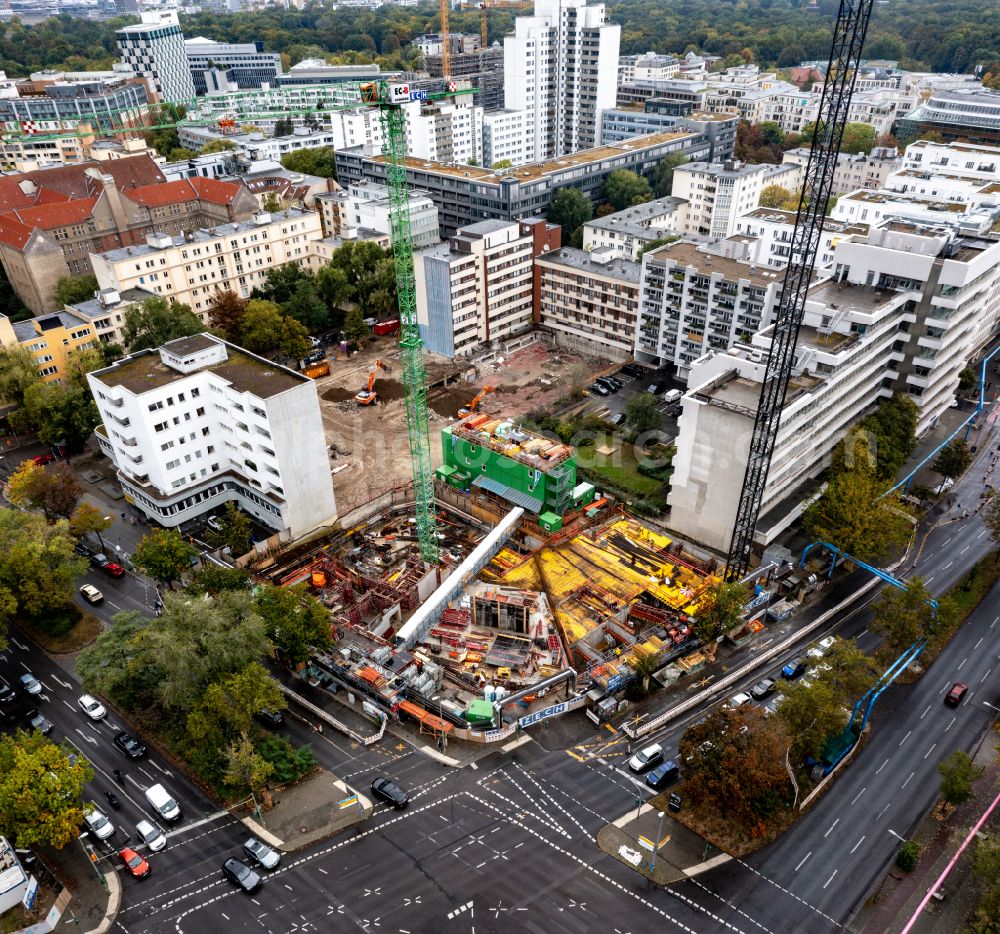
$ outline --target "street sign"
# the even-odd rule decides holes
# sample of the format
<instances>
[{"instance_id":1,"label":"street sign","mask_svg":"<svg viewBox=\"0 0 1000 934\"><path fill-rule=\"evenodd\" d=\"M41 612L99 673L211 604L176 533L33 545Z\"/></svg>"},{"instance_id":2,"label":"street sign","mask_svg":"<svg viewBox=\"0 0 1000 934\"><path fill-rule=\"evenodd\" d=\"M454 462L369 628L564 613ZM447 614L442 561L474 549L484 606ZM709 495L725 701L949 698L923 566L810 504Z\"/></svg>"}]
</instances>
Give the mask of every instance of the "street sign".
<instances>
[{"instance_id":1,"label":"street sign","mask_svg":"<svg viewBox=\"0 0 1000 934\"><path fill-rule=\"evenodd\" d=\"M637 839L638 844L645 849L652 851L656 848L653 842L647 838L640 835Z\"/></svg>"},{"instance_id":2,"label":"street sign","mask_svg":"<svg viewBox=\"0 0 1000 934\"><path fill-rule=\"evenodd\" d=\"M642 859L641 853L626 846L624 845L619 847L619 853L624 860L635 866L638 866Z\"/></svg>"},{"instance_id":3,"label":"street sign","mask_svg":"<svg viewBox=\"0 0 1000 934\"><path fill-rule=\"evenodd\" d=\"M29 877L28 886L25 891L22 901L24 908L31 911L34 907L37 897L39 886L37 879L33 875Z\"/></svg>"}]
</instances>

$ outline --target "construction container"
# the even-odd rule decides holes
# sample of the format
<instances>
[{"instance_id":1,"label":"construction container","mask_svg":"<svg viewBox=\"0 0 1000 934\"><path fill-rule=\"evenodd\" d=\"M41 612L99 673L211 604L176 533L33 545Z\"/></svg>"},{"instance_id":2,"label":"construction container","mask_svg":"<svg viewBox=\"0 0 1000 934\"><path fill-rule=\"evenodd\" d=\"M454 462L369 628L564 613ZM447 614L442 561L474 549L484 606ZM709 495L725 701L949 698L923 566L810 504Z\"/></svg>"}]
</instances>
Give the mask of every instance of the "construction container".
<instances>
[{"instance_id":1,"label":"construction container","mask_svg":"<svg viewBox=\"0 0 1000 934\"><path fill-rule=\"evenodd\" d=\"M473 725L485 724L492 723L494 718L494 709L492 703L486 700L476 700L470 702L464 715L466 720Z\"/></svg>"},{"instance_id":2,"label":"construction container","mask_svg":"<svg viewBox=\"0 0 1000 934\"><path fill-rule=\"evenodd\" d=\"M325 361L307 366L302 370L302 374L312 379L330 375L330 367L328 362Z\"/></svg>"},{"instance_id":3,"label":"construction container","mask_svg":"<svg viewBox=\"0 0 1000 934\"><path fill-rule=\"evenodd\" d=\"M557 532L563 527L563 521L562 517L552 512L547 511L540 515L538 521L539 526L549 532Z\"/></svg>"}]
</instances>

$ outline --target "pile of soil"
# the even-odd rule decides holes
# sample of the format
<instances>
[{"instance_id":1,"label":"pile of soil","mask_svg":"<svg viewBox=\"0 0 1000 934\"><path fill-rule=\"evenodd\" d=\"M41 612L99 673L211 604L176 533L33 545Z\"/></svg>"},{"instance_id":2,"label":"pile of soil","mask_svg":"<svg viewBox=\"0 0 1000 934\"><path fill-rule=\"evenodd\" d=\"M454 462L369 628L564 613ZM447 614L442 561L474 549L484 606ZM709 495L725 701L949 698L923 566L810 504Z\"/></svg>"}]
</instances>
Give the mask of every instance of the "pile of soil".
<instances>
[{"instance_id":1,"label":"pile of soil","mask_svg":"<svg viewBox=\"0 0 1000 934\"><path fill-rule=\"evenodd\" d=\"M377 402L390 402L404 399L404 390L402 384L394 379L377 379L374 389L377 395ZM353 390L348 388L334 386L322 393L322 398L327 401L334 402L341 402L351 400L356 396L358 389Z\"/></svg>"}]
</instances>

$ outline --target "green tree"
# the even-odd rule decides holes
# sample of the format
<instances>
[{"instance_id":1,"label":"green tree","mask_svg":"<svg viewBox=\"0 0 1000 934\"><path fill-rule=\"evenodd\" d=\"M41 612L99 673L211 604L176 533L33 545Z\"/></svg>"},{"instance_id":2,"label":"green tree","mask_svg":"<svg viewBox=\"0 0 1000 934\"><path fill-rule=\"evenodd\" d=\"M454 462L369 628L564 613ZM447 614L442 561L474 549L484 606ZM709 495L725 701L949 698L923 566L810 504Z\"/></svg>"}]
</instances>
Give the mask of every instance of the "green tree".
<instances>
[{"instance_id":1,"label":"green tree","mask_svg":"<svg viewBox=\"0 0 1000 934\"><path fill-rule=\"evenodd\" d=\"M12 414L11 421L22 430L34 430L41 442L51 447L63 446L73 453L81 450L101 420L92 395L85 386L72 382L66 384L38 382L29 387L26 392L23 406Z\"/></svg>"},{"instance_id":2,"label":"green tree","mask_svg":"<svg viewBox=\"0 0 1000 934\"><path fill-rule=\"evenodd\" d=\"M0 398L18 409L23 407L26 394L30 388L41 382L35 357L25 346L17 344L0 349Z\"/></svg>"},{"instance_id":3,"label":"green tree","mask_svg":"<svg viewBox=\"0 0 1000 934\"><path fill-rule=\"evenodd\" d=\"M255 291L261 294L253 297L262 297L277 303L282 306L291 299L299 285L305 282L311 283L313 277L296 262L289 262L267 270L263 286Z\"/></svg>"},{"instance_id":4,"label":"green tree","mask_svg":"<svg viewBox=\"0 0 1000 934\"><path fill-rule=\"evenodd\" d=\"M625 421L633 431L639 434L646 432L658 427L660 420L660 413L658 409L659 400L648 392L637 392L629 396L625 403L624 410Z\"/></svg>"},{"instance_id":5,"label":"green tree","mask_svg":"<svg viewBox=\"0 0 1000 934\"><path fill-rule=\"evenodd\" d=\"M967 366L959 373L959 391L963 393L969 393L978 383L978 377L974 369Z\"/></svg>"},{"instance_id":6,"label":"green tree","mask_svg":"<svg viewBox=\"0 0 1000 934\"><path fill-rule=\"evenodd\" d=\"M897 392L889 399L882 400L874 412L865 417L859 424L859 430L870 433L869 446L875 455L877 476L881 479L894 482L899 471L917 446L916 429L918 422L918 410L912 396ZM844 463L844 453L854 441L849 435L840 446L840 451L834 453L834 464Z\"/></svg>"},{"instance_id":7,"label":"green tree","mask_svg":"<svg viewBox=\"0 0 1000 934\"><path fill-rule=\"evenodd\" d=\"M630 206L652 200L652 190L648 180L632 171L624 169L619 169L610 172L604 184L603 191L605 199L618 211L622 210Z\"/></svg>"},{"instance_id":8,"label":"green tree","mask_svg":"<svg viewBox=\"0 0 1000 934\"><path fill-rule=\"evenodd\" d=\"M252 728L254 715L265 709L276 710L284 708L287 704L277 682L259 662L253 661L238 671L208 685L201 698L187 717L187 731L192 741L200 743L206 740L248 731Z\"/></svg>"},{"instance_id":9,"label":"green tree","mask_svg":"<svg viewBox=\"0 0 1000 934\"><path fill-rule=\"evenodd\" d=\"M313 650L324 651L332 645L332 626L329 611L313 597L299 588L291 589L266 584L259 587L255 599L257 609L264 621L267 634L276 649L288 664L294 667L308 660Z\"/></svg>"},{"instance_id":10,"label":"green tree","mask_svg":"<svg viewBox=\"0 0 1000 934\"><path fill-rule=\"evenodd\" d=\"M991 538L995 546L1000 549L1000 495L993 495L989 500L982 512L982 518L990 533ZM997 560L1000 560L1000 550L998 550L997 555Z\"/></svg>"},{"instance_id":11,"label":"green tree","mask_svg":"<svg viewBox=\"0 0 1000 934\"><path fill-rule=\"evenodd\" d=\"M282 315L279 306L273 302L260 299L250 299L240 323L239 344L253 353L265 355L271 354L279 349Z\"/></svg>"},{"instance_id":12,"label":"green tree","mask_svg":"<svg viewBox=\"0 0 1000 934\"><path fill-rule=\"evenodd\" d=\"M201 147L200 152L201 155L230 151L234 149L235 145L231 141L218 139L210 141Z\"/></svg>"},{"instance_id":13,"label":"green tree","mask_svg":"<svg viewBox=\"0 0 1000 934\"><path fill-rule=\"evenodd\" d=\"M344 335L347 340L357 343L372 335L371 328L365 323L363 315L360 309L356 307L347 313L344 326Z\"/></svg>"},{"instance_id":14,"label":"green tree","mask_svg":"<svg viewBox=\"0 0 1000 934\"><path fill-rule=\"evenodd\" d=\"M869 153L875 144L876 132L872 126L864 123L852 122L845 125L841 152L850 154Z\"/></svg>"},{"instance_id":15,"label":"green tree","mask_svg":"<svg viewBox=\"0 0 1000 934\"><path fill-rule=\"evenodd\" d=\"M231 553L234 558L239 557L249 552L252 546L252 524L248 516L234 502L230 501L226 503L224 515L219 519L220 531L212 533L209 537L211 544L216 547L229 547Z\"/></svg>"},{"instance_id":16,"label":"green tree","mask_svg":"<svg viewBox=\"0 0 1000 934\"><path fill-rule=\"evenodd\" d=\"M281 303L283 311L303 325L309 333L319 333L325 329L330 319L329 309L317 293L314 281L310 278L299 282L290 296Z\"/></svg>"},{"instance_id":17,"label":"green tree","mask_svg":"<svg viewBox=\"0 0 1000 934\"><path fill-rule=\"evenodd\" d=\"M262 207L264 211L273 214L277 213L285 209L285 205L282 198L276 192L272 191L266 193L262 200Z\"/></svg>"},{"instance_id":18,"label":"green tree","mask_svg":"<svg viewBox=\"0 0 1000 934\"><path fill-rule=\"evenodd\" d=\"M365 313L379 317L391 315L396 307L396 283L394 266L390 255L375 243L363 241L346 243L334 252L325 270L321 272L318 284L322 295L331 307L340 307L351 302L365 309Z\"/></svg>"},{"instance_id":19,"label":"green tree","mask_svg":"<svg viewBox=\"0 0 1000 934\"><path fill-rule=\"evenodd\" d=\"M188 594L201 596L208 594L213 596L224 591L245 591L252 585L252 578L249 572L242 568L219 567L215 565L207 565L196 574L185 589Z\"/></svg>"},{"instance_id":20,"label":"green tree","mask_svg":"<svg viewBox=\"0 0 1000 934\"><path fill-rule=\"evenodd\" d=\"M509 159L502 159L494 162L492 166L492 170L499 170L508 169L513 167L513 162Z\"/></svg>"},{"instance_id":21,"label":"green tree","mask_svg":"<svg viewBox=\"0 0 1000 934\"><path fill-rule=\"evenodd\" d=\"M290 171L319 177L336 179L336 163L334 151L331 147L320 147L300 149L283 155L281 159L282 165Z\"/></svg>"},{"instance_id":22,"label":"green tree","mask_svg":"<svg viewBox=\"0 0 1000 934\"><path fill-rule=\"evenodd\" d=\"M872 630L883 635L886 645L894 652L900 652L918 640L933 635L935 628L934 611L930 602L933 598L922 579L918 577L908 579L905 590L886 585L873 605Z\"/></svg>"},{"instance_id":23,"label":"green tree","mask_svg":"<svg viewBox=\"0 0 1000 934\"><path fill-rule=\"evenodd\" d=\"M960 805L971 798L975 781L983 774L983 769L976 766L970 756L962 750L956 750L938 764L938 771L941 777L940 788L941 796L945 802L951 805Z\"/></svg>"},{"instance_id":24,"label":"green tree","mask_svg":"<svg viewBox=\"0 0 1000 934\"><path fill-rule=\"evenodd\" d=\"M668 236L659 237L645 243L641 248L636 259L640 260L646 253L657 250L661 247L677 241L681 238L676 235L666 235Z\"/></svg>"},{"instance_id":25,"label":"green tree","mask_svg":"<svg viewBox=\"0 0 1000 934\"><path fill-rule=\"evenodd\" d=\"M64 462L42 467L29 460L24 462L8 479L7 496L15 505L41 510L47 521L53 522L60 518L69 520L76 509L82 495L82 489L73 471Z\"/></svg>"},{"instance_id":26,"label":"green tree","mask_svg":"<svg viewBox=\"0 0 1000 934\"><path fill-rule=\"evenodd\" d=\"M200 333L206 330L201 321L191 310L189 306L156 296L126 310L124 315L123 338L128 353L159 347L172 340Z\"/></svg>"},{"instance_id":27,"label":"green tree","mask_svg":"<svg viewBox=\"0 0 1000 934\"><path fill-rule=\"evenodd\" d=\"M68 753L36 731L29 734L19 730L13 736L0 733L0 833L18 847L46 846L59 849L74 841L80 832L84 816L82 797L84 787L93 777L93 772L85 757L79 756L71 763Z\"/></svg>"},{"instance_id":28,"label":"green tree","mask_svg":"<svg viewBox=\"0 0 1000 934\"><path fill-rule=\"evenodd\" d=\"M696 614L692 622L693 630L703 644L708 644L727 631L735 627L740 623L744 609L750 598L750 592L746 585L738 582L720 581L708 589L699 601Z\"/></svg>"},{"instance_id":29,"label":"green tree","mask_svg":"<svg viewBox=\"0 0 1000 934\"><path fill-rule=\"evenodd\" d=\"M61 306L72 305L92 299L98 288L96 277L91 274L80 276L64 276L57 281L54 292L55 301Z\"/></svg>"},{"instance_id":30,"label":"green tree","mask_svg":"<svg viewBox=\"0 0 1000 934\"><path fill-rule=\"evenodd\" d=\"M355 290L346 270L328 263L317 272L317 288L320 294L332 309L340 308L351 301Z\"/></svg>"},{"instance_id":31,"label":"green tree","mask_svg":"<svg viewBox=\"0 0 1000 934\"><path fill-rule=\"evenodd\" d=\"M275 121L274 136L280 138L292 135L294 128L294 124L290 117L282 117Z\"/></svg>"},{"instance_id":32,"label":"green tree","mask_svg":"<svg viewBox=\"0 0 1000 934\"><path fill-rule=\"evenodd\" d=\"M838 638L823 655L822 664L816 673L816 678L826 683L832 688L841 704L849 708L875 684L877 673L871 658L859 649L855 640Z\"/></svg>"},{"instance_id":33,"label":"green tree","mask_svg":"<svg viewBox=\"0 0 1000 934\"><path fill-rule=\"evenodd\" d=\"M973 459L973 455L967 444L961 438L954 438L946 447L941 450L931 466L932 471L942 476L942 488L945 479L956 479L963 474L970 465Z\"/></svg>"},{"instance_id":34,"label":"green tree","mask_svg":"<svg viewBox=\"0 0 1000 934\"><path fill-rule=\"evenodd\" d=\"M759 126L763 145L782 148L785 144L785 134L778 123L773 121L762 121Z\"/></svg>"},{"instance_id":35,"label":"green tree","mask_svg":"<svg viewBox=\"0 0 1000 934\"><path fill-rule=\"evenodd\" d=\"M300 360L306 356L312 348L308 333L304 325L290 316L286 315L282 317L279 333L278 349L287 356L296 360Z\"/></svg>"},{"instance_id":36,"label":"green tree","mask_svg":"<svg viewBox=\"0 0 1000 934\"><path fill-rule=\"evenodd\" d=\"M675 169L688 161L687 156L679 152L672 152L659 161L650 174L650 183L653 194L658 199L672 194L672 184Z\"/></svg>"},{"instance_id":37,"label":"green tree","mask_svg":"<svg viewBox=\"0 0 1000 934\"><path fill-rule=\"evenodd\" d=\"M170 529L154 529L140 540L132 553L132 563L138 568L163 585L171 586L190 570L192 560L198 553L194 547L183 539L177 530Z\"/></svg>"},{"instance_id":38,"label":"green tree","mask_svg":"<svg viewBox=\"0 0 1000 934\"><path fill-rule=\"evenodd\" d=\"M247 791L256 801L256 796L263 789L274 770L274 766L257 752L248 734L244 732L226 747L226 760L225 783L241 791Z\"/></svg>"},{"instance_id":39,"label":"green tree","mask_svg":"<svg viewBox=\"0 0 1000 934\"><path fill-rule=\"evenodd\" d=\"M909 872L913 870L916 866L920 855L920 846L916 841L908 840L902 844L895 860L896 864L904 871Z\"/></svg>"},{"instance_id":40,"label":"green tree","mask_svg":"<svg viewBox=\"0 0 1000 934\"><path fill-rule=\"evenodd\" d=\"M824 749L831 738L843 730L847 722L848 712L841 698L831 684L820 679L808 686L801 681L782 683L780 689L784 699L777 708L777 717L787 726L792 742L792 748L800 759L810 756L819 761Z\"/></svg>"},{"instance_id":41,"label":"green tree","mask_svg":"<svg viewBox=\"0 0 1000 934\"><path fill-rule=\"evenodd\" d=\"M230 290L217 290L210 301L207 310L209 323L213 329L217 330L229 341L237 341L240 331L240 323L247 306L247 302L234 292Z\"/></svg>"},{"instance_id":42,"label":"green tree","mask_svg":"<svg viewBox=\"0 0 1000 934\"><path fill-rule=\"evenodd\" d=\"M550 222L561 226L565 240L571 239L576 232L593 216L592 205L585 195L578 189L571 187L564 187L557 190L551 200L546 216Z\"/></svg>"},{"instance_id":43,"label":"green tree","mask_svg":"<svg viewBox=\"0 0 1000 934\"><path fill-rule=\"evenodd\" d=\"M786 188L780 185L773 184L764 188L761 192L759 202L759 206L767 208L779 208L785 203L789 201L793 198L793 194Z\"/></svg>"}]
</instances>

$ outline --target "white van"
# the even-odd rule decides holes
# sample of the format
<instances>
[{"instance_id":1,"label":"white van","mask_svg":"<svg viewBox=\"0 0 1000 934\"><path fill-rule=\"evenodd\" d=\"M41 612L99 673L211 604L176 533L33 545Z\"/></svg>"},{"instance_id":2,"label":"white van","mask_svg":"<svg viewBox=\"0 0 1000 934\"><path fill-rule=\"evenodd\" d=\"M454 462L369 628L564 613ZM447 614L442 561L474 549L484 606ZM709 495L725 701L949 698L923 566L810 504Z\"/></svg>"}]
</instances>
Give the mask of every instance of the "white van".
<instances>
[{"instance_id":1,"label":"white van","mask_svg":"<svg viewBox=\"0 0 1000 934\"><path fill-rule=\"evenodd\" d=\"M181 811L175 800L170 796L161 784L155 784L144 791L146 798L159 815L168 822L173 822L181 818Z\"/></svg>"},{"instance_id":2,"label":"white van","mask_svg":"<svg viewBox=\"0 0 1000 934\"><path fill-rule=\"evenodd\" d=\"M668 404L672 404L680 400L683 394L681 390L677 389L671 389L664 393L662 397L663 401Z\"/></svg>"}]
</instances>

